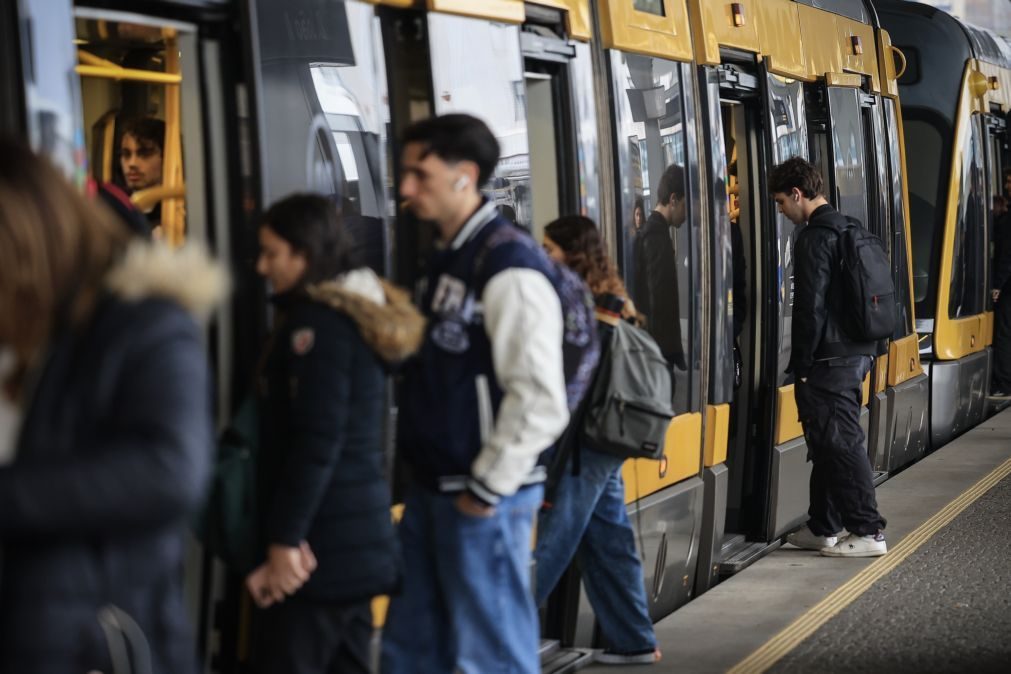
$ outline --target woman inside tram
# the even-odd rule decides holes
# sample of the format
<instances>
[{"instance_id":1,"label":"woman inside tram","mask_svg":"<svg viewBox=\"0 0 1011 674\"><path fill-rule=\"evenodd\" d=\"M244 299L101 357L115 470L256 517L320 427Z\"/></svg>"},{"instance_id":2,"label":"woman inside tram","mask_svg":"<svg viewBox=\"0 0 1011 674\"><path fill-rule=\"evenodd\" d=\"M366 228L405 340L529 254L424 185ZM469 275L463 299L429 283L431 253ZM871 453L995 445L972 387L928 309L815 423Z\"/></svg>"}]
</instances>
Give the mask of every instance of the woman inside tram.
<instances>
[{"instance_id":1,"label":"woman inside tram","mask_svg":"<svg viewBox=\"0 0 1011 674\"><path fill-rule=\"evenodd\" d=\"M287 197L267 210L259 230L260 252L256 270L270 281L276 323L261 362L258 404L260 428L257 474L258 525L263 563L247 577L247 585L260 607L253 657L255 671L296 673L369 672L369 644L372 633L371 598L394 589L400 574L399 554L390 515L391 497L383 472L382 432L386 405L385 363L403 360L420 346L424 323L404 292L391 287L355 259L352 242L332 202L322 196L304 194Z\"/></svg>"},{"instance_id":2,"label":"woman inside tram","mask_svg":"<svg viewBox=\"0 0 1011 674\"><path fill-rule=\"evenodd\" d=\"M535 599L540 606L553 590L574 556L578 558L587 594L608 647L596 657L598 662L609 664L650 664L661 658L648 609L641 560L636 551L633 531L625 507L625 492L621 472L624 458L582 447L558 447L560 467L551 471L558 478L550 497L551 507L541 510L537 528ZM642 322L606 250L594 221L582 216L565 216L545 226L544 248L552 259L569 266L583 278L594 296L602 341L605 345L612 326L619 320ZM579 474L574 476L570 466L573 452L579 452ZM571 424L581 424L582 416L578 410ZM579 433L567 434L577 443Z\"/></svg>"},{"instance_id":3,"label":"woman inside tram","mask_svg":"<svg viewBox=\"0 0 1011 674\"><path fill-rule=\"evenodd\" d=\"M196 672L196 657L183 598L184 532L190 513L201 502L213 444L209 374L200 322L222 292L224 275L194 249L174 252L133 236L114 214L96 202L89 202L52 166L21 145L0 141L0 304L0 346L13 355L0 392L20 410L20 427L0 469L0 672L148 671L158 674Z\"/></svg>"}]
</instances>

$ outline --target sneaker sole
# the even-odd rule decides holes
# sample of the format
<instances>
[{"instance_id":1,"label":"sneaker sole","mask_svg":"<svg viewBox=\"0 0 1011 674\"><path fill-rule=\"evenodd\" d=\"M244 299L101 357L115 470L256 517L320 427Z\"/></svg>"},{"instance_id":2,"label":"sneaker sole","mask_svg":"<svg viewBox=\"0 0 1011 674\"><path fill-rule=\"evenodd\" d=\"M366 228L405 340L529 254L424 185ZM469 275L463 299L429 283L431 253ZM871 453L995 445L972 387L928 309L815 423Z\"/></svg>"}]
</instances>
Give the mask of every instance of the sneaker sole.
<instances>
[{"instance_id":1,"label":"sneaker sole","mask_svg":"<svg viewBox=\"0 0 1011 674\"><path fill-rule=\"evenodd\" d=\"M887 550L861 551L859 552L839 552L831 550L821 550L820 555L828 557L853 557L857 558L878 557L887 554Z\"/></svg>"}]
</instances>

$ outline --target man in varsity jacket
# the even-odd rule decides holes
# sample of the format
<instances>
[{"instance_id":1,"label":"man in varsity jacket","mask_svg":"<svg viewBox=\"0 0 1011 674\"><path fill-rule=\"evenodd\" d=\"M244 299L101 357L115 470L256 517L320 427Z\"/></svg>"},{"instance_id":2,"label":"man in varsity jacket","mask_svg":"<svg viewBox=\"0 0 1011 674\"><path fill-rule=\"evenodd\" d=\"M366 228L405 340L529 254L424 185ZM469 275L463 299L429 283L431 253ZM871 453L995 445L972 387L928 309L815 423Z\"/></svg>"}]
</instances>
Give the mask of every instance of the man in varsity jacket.
<instances>
[{"instance_id":1,"label":"man in varsity jacket","mask_svg":"<svg viewBox=\"0 0 1011 674\"><path fill-rule=\"evenodd\" d=\"M883 531L885 523L877 508L874 485L860 418L862 384L878 351L878 343L856 341L847 334L842 302L838 239L849 223L824 197L824 182L817 167L796 156L772 169L767 184L782 214L800 227L794 250L794 294L790 369L796 377L795 396L812 466L808 525L787 537L788 542L799 548L818 550L825 556L866 557L884 555L887 549Z\"/></svg>"},{"instance_id":2,"label":"man in varsity jacket","mask_svg":"<svg viewBox=\"0 0 1011 674\"><path fill-rule=\"evenodd\" d=\"M500 149L488 126L474 117L453 114L422 121L409 128L403 137L400 194L418 219L434 223L439 238L417 293L429 326L419 357L406 367L399 416L398 446L414 477L399 527L406 571L402 592L393 597L383 635L382 670L385 674L413 672L539 672L538 621L530 586L531 528L542 499L543 470L536 467L538 456L560 436L569 420L562 350L563 323L561 301L551 281L551 263L531 237L503 218L478 189L491 177Z\"/></svg>"}]
</instances>

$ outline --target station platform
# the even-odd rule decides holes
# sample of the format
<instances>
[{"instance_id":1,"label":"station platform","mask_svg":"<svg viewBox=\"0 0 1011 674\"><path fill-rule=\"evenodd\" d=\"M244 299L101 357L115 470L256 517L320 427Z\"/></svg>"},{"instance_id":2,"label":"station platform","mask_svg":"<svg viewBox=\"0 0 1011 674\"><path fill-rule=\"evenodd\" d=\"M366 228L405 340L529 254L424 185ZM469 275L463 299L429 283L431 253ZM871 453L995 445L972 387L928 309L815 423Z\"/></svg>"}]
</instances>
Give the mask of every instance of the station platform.
<instances>
[{"instance_id":1,"label":"station platform","mask_svg":"<svg viewBox=\"0 0 1011 674\"><path fill-rule=\"evenodd\" d=\"M844 559L821 557L818 553L783 547L707 592L655 625L664 659L653 666L590 666L583 672L655 672L752 674L762 672L1011 672L1011 408L996 415L877 487L878 505L887 522L888 555L874 559Z\"/></svg>"}]
</instances>

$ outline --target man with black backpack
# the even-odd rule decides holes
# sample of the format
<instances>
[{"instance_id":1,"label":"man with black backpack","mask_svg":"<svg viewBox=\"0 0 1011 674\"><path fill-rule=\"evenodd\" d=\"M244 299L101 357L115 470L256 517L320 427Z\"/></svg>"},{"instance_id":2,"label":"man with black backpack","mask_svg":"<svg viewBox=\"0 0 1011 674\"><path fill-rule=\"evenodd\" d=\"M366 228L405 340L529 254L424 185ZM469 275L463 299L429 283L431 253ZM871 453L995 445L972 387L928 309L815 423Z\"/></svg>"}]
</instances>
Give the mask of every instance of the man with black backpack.
<instances>
[{"instance_id":1,"label":"man with black backpack","mask_svg":"<svg viewBox=\"0 0 1011 674\"><path fill-rule=\"evenodd\" d=\"M794 296L790 369L796 377L796 400L812 464L808 525L786 538L796 548L819 550L823 556L872 557L887 553L883 532L885 521L878 512L872 475L860 421L862 384L881 345L894 328L894 290L891 285L888 259L879 240L854 221L835 210L824 197L824 183L816 166L796 156L773 168L767 183L781 213L798 226L808 223L797 235L794 252Z\"/></svg>"}]
</instances>

